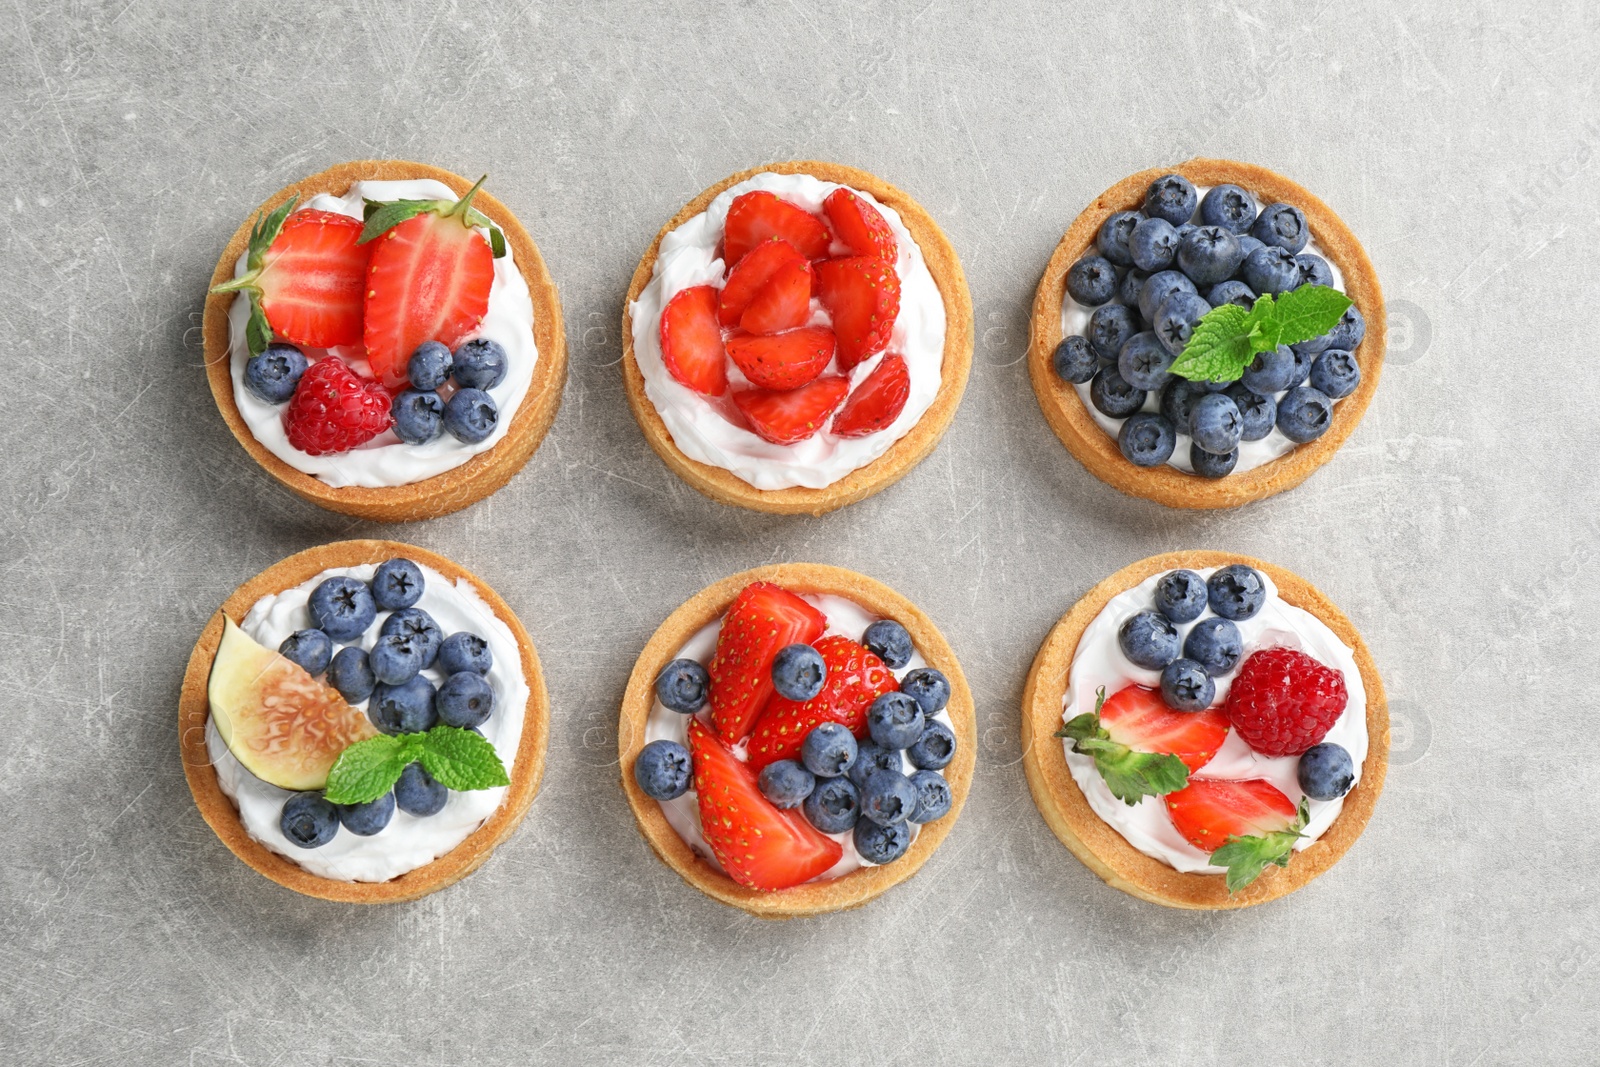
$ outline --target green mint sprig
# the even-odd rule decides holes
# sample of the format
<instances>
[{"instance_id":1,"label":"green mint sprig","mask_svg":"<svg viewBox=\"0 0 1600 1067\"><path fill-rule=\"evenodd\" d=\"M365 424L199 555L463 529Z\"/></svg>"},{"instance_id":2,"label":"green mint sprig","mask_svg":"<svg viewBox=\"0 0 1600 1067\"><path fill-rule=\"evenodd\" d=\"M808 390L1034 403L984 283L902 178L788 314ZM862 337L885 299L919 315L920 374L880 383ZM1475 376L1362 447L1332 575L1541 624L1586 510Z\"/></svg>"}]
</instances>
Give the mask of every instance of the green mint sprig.
<instances>
[{"instance_id":1,"label":"green mint sprig","mask_svg":"<svg viewBox=\"0 0 1600 1067\"><path fill-rule=\"evenodd\" d=\"M453 791L470 791L510 785L508 773L490 741L472 731L440 724L425 732L378 736L349 745L330 768L324 798L335 804L362 804L378 799L392 788L407 765L419 761L430 776Z\"/></svg>"},{"instance_id":2,"label":"green mint sprig","mask_svg":"<svg viewBox=\"0 0 1600 1067\"><path fill-rule=\"evenodd\" d=\"M1225 880L1229 894L1239 891L1251 884L1269 864L1286 868L1295 842L1304 836L1302 832L1308 821L1309 813L1307 800L1303 796L1298 808L1296 820L1287 829L1256 836L1232 836L1219 848L1211 854L1210 860L1213 865L1225 867L1227 871Z\"/></svg>"},{"instance_id":3,"label":"green mint sprig","mask_svg":"<svg viewBox=\"0 0 1600 1067\"><path fill-rule=\"evenodd\" d=\"M368 243L397 225L421 214L432 213L444 218L458 218L465 227L486 227L489 231L489 240L494 259L502 258L506 251L505 237L500 228L484 214L471 206L472 200L487 180L484 174L460 200L407 200L385 201L364 200L364 227L357 244Z\"/></svg>"},{"instance_id":4,"label":"green mint sprig","mask_svg":"<svg viewBox=\"0 0 1600 1067\"><path fill-rule=\"evenodd\" d=\"M1279 295L1265 294L1248 310L1231 303L1214 308L1201 318L1180 356L1169 369L1173 374L1193 381L1233 381L1241 377L1256 353L1274 350L1278 345L1293 344L1317 338L1333 329L1353 302L1344 294L1328 286L1308 285Z\"/></svg>"},{"instance_id":5,"label":"green mint sprig","mask_svg":"<svg viewBox=\"0 0 1600 1067\"><path fill-rule=\"evenodd\" d=\"M258 355L273 342L273 334L262 307L259 279L265 268L265 254L279 234L288 216L293 210L299 198L295 195L290 197L271 213L264 216L259 214L252 230L247 250L246 274L211 288L210 293L243 292L247 294L251 308L246 328L246 339L250 356Z\"/></svg>"},{"instance_id":6,"label":"green mint sprig","mask_svg":"<svg viewBox=\"0 0 1600 1067\"><path fill-rule=\"evenodd\" d=\"M1113 795L1131 807L1145 796L1158 796L1177 791L1187 785L1189 769L1179 756L1136 751L1125 745L1111 740L1107 731L1101 726L1099 714L1106 700L1105 687L1099 687L1095 712L1082 714L1067 722L1054 736L1073 739L1073 752L1092 757L1100 774Z\"/></svg>"}]
</instances>

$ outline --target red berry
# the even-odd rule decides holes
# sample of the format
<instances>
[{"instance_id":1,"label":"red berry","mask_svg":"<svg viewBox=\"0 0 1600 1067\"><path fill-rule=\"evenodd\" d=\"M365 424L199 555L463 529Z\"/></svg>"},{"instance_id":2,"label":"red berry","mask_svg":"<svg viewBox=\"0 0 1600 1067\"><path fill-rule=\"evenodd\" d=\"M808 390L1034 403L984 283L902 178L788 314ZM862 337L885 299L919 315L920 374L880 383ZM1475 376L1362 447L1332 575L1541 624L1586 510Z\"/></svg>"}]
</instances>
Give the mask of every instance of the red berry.
<instances>
[{"instance_id":1,"label":"red berry","mask_svg":"<svg viewBox=\"0 0 1600 1067\"><path fill-rule=\"evenodd\" d=\"M782 264L749 302L740 319L740 328L751 334L774 334L803 326L811 317L812 270L808 261L800 261Z\"/></svg>"},{"instance_id":2,"label":"red berry","mask_svg":"<svg viewBox=\"0 0 1600 1067\"><path fill-rule=\"evenodd\" d=\"M748 252L762 242L772 237L782 238L808 259L819 259L827 255L831 242L831 236L825 224L806 210L767 191L753 191L737 197L730 206L725 225L724 242L724 261L730 268L736 266Z\"/></svg>"},{"instance_id":3,"label":"red berry","mask_svg":"<svg viewBox=\"0 0 1600 1067\"><path fill-rule=\"evenodd\" d=\"M742 334L729 338L726 344L727 354L751 383L764 389L783 390L796 389L815 380L833 358L835 351L835 337L827 327L809 327L769 336Z\"/></svg>"},{"instance_id":4,"label":"red berry","mask_svg":"<svg viewBox=\"0 0 1600 1067\"><path fill-rule=\"evenodd\" d=\"M275 337L301 346L324 348L353 344L362 339L364 290L368 265L368 247L356 244L363 229L361 221L341 214L317 210L300 210L290 214L266 253L258 283L262 308Z\"/></svg>"},{"instance_id":5,"label":"red berry","mask_svg":"<svg viewBox=\"0 0 1600 1067\"><path fill-rule=\"evenodd\" d=\"M900 355L888 355L855 390L834 420L832 432L839 437L861 437L883 430L893 423L903 409L909 394L909 376L905 360Z\"/></svg>"},{"instance_id":6,"label":"red berry","mask_svg":"<svg viewBox=\"0 0 1600 1067\"><path fill-rule=\"evenodd\" d=\"M1220 709L1213 708L1197 712L1176 711L1166 705L1158 691L1131 684L1110 696L1100 710L1100 722L1112 740L1137 751L1178 755L1193 773L1212 760L1225 741L1229 722Z\"/></svg>"},{"instance_id":7,"label":"red berry","mask_svg":"<svg viewBox=\"0 0 1600 1067\"><path fill-rule=\"evenodd\" d=\"M779 391L752 389L735 391L732 396L733 401L754 432L768 442L781 445L793 444L814 436L844 399L848 391L848 379L838 375L828 375L793 390Z\"/></svg>"},{"instance_id":8,"label":"red berry","mask_svg":"<svg viewBox=\"0 0 1600 1067\"><path fill-rule=\"evenodd\" d=\"M888 347L900 304L900 282L891 262L867 255L819 262L814 267L814 292L830 314L834 331L837 336L840 369L846 371Z\"/></svg>"},{"instance_id":9,"label":"red berry","mask_svg":"<svg viewBox=\"0 0 1600 1067\"><path fill-rule=\"evenodd\" d=\"M1191 777L1185 788L1166 795L1164 801L1173 824L1187 841L1202 851L1213 852L1223 846L1229 838L1256 837L1286 831L1294 822L1297 810L1293 801L1265 779L1223 780Z\"/></svg>"},{"instance_id":10,"label":"red berry","mask_svg":"<svg viewBox=\"0 0 1600 1067\"><path fill-rule=\"evenodd\" d=\"M718 299L718 320L724 327L737 327L748 305L782 267L805 266L809 270L809 260L786 241L779 238L768 238L755 246L730 270Z\"/></svg>"},{"instance_id":11,"label":"red berry","mask_svg":"<svg viewBox=\"0 0 1600 1067\"><path fill-rule=\"evenodd\" d=\"M852 256L873 256L893 263L899 253L894 235L880 212L850 189L839 187L824 200L823 209L840 241L845 244Z\"/></svg>"},{"instance_id":12,"label":"red berry","mask_svg":"<svg viewBox=\"0 0 1600 1067\"><path fill-rule=\"evenodd\" d=\"M822 722L838 722L860 737L865 736L867 711L876 697L899 688L893 674L875 653L841 635L828 635L812 643L825 661L827 670L823 690L809 701L797 702L774 693L754 725L748 750L749 767L757 771L774 761L797 758L805 737Z\"/></svg>"},{"instance_id":13,"label":"red berry","mask_svg":"<svg viewBox=\"0 0 1600 1067\"><path fill-rule=\"evenodd\" d=\"M702 285L681 290L672 297L662 315L659 327L663 362L670 375L685 386L705 395L720 396L727 390L726 352L716 314L717 293L713 287Z\"/></svg>"},{"instance_id":14,"label":"red berry","mask_svg":"<svg viewBox=\"0 0 1600 1067\"><path fill-rule=\"evenodd\" d=\"M437 341L453 349L478 327L486 313L494 277L494 258L488 241L461 217L424 212L392 227L365 246L372 248L365 302L364 338L369 362L375 377L394 390L407 386L407 364L414 350L424 342Z\"/></svg>"},{"instance_id":15,"label":"red berry","mask_svg":"<svg viewBox=\"0 0 1600 1067\"><path fill-rule=\"evenodd\" d=\"M325 455L349 451L386 431L392 423L389 395L377 382L359 377L340 358L329 356L318 361L305 372L286 408L283 420L290 445L309 455Z\"/></svg>"},{"instance_id":16,"label":"red berry","mask_svg":"<svg viewBox=\"0 0 1600 1067\"><path fill-rule=\"evenodd\" d=\"M818 609L799 597L772 583L756 582L739 592L725 614L708 671L711 681L709 699L711 718L719 736L734 745L744 738L774 690L771 679L772 661L780 649L792 643L809 643L821 636L826 627L826 618Z\"/></svg>"},{"instance_id":17,"label":"red berry","mask_svg":"<svg viewBox=\"0 0 1600 1067\"><path fill-rule=\"evenodd\" d=\"M1297 755L1320 743L1347 706L1348 696L1343 675L1296 650L1279 647L1256 652L1244 661L1226 699L1225 710L1236 732L1253 750L1267 756Z\"/></svg>"}]
</instances>

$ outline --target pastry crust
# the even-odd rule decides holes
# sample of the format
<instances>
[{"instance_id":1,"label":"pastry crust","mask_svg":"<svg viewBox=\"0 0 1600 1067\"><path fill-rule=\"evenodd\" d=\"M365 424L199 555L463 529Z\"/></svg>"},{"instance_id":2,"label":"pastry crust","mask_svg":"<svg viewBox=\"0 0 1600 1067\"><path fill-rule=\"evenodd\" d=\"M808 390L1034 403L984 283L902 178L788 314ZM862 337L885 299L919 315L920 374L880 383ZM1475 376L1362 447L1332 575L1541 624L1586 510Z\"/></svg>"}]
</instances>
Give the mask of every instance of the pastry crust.
<instances>
[{"instance_id":1,"label":"pastry crust","mask_svg":"<svg viewBox=\"0 0 1600 1067\"><path fill-rule=\"evenodd\" d=\"M400 522L433 518L459 510L500 489L530 458L554 421L566 375L567 354L559 294L533 239L507 207L487 191L479 191L472 204L501 227L532 298L537 359L529 389L504 438L492 448L441 474L411 484L378 488L352 486L336 488L290 466L255 439L237 407L230 370L229 311L236 293L207 294L203 319L204 354L208 380L219 410L235 437L268 474L301 497L328 510L377 521ZM278 191L245 220L224 248L209 285L214 286L231 279L239 257L245 252L258 213L268 213L293 194L303 202L319 192L342 193L359 180L435 179L461 194L471 188L472 182L442 168L406 161L355 161L334 166Z\"/></svg>"},{"instance_id":2,"label":"pastry crust","mask_svg":"<svg viewBox=\"0 0 1600 1067\"><path fill-rule=\"evenodd\" d=\"M449 559L413 545L383 540L350 540L323 545L289 556L241 585L209 620L193 651L183 681L179 704L179 746L187 780L202 816L232 852L252 868L281 885L308 896L349 903L386 903L414 900L456 882L480 866L519 824L537 794L543 774L549 727L549 703L539 660L527 633L508 605L481 579ZM232 801L222 792L206 746L205 726L209 713L207 685L223 629L223 614L240 620L259 599L296 586L326 569L380 562L398 556L408 558L454 580L466 579L515 637L521 653L521 667L530 691L523 728L507 794L492 815L454 849L430 863L383 883L338 881L314 875L248 836Z\"/></svg>"},{"instance_id":3,"label":"pastry crust","mask_svg":"<svg viewBox=\"0 0 1600 1067\"><path fill-rule=\"evenodd\" d=\"M918 872L956 822L969 791L976 755L976 727L972 696L956 656L932 621L906 598L882 583L850 570L824 565L796 563L765 566L736 574L707 587L673 612L654 633L634 665L622 703L618 735L621 783L641 832L659 858L691 885L715 899L762 918L778 919L826 913L858 907ZM770 893L744 888L699 858L666 820L659 803L642 792L632 773L633 763L644 743L646 723L654 702L654 685L657 675L693 635L722 615L744 586L757 581L773 582L799 594L832 594L847 598L878 616L895 619L905 626L923 659L946 675L953 691L947 709L958 744L954 760L943 770L952 791L952 807L943 818L923 826L907 853L889 865L860 868L837 879L809 883Z\"/></svg>"},{"instance_id":4,"label":"pastry crust","mask_svg":"<svg viewBox=\"0 0 1600 1067\"><path fill-rule=\"evenodd\" d=\"M1043 643L1029 671L1022 702L1021 735L1025 773L1037 807L1052 831L1083 863L1112 887L1144 900L1176 908L1219 910L1260 904L1292 892L1327 870L1345 854L1366 826L1384 784L1390 747L1390 724L1383 687L1369 651L1351 622L1317 589L1294 573L1246 556L1214 551L1187 551L1154 556L1125 567L1096 585L1060 620ZM1352 651L1366 691L1369 747L1358 785L1347 795L1339 816L1313 845L1294 853L1287 868L1269 866L1250 886L1230 896L1220 875L1180 872L1138 851L1091 809L1068 768L1062 740L1052 735L1063 723L1063 702L1077 645L1085 629L1113 597L1158 573L1177 568L1198 569L1233 564L1244 563L1270 576L1283 599L1321 619Z\"/></svg>"},{"instance_id":5,"label":"pastry crust","mask_svg":"<svg viewBox=\"0 0 1600 1067\"><path fill-rule=\"evenodd\" d=\"M1152 168L1125 178L1100 195L1073 222L1050 259L1037 290L1031 318L1028 363L1033 387L1045 418L1066 447L1098 478L1124 493L1178 508L1211 509L1234 507L1293 488L1324 464L1354 431L1376 391L1383 364L1383 340L1386 330L1385 305L1374 268L1355 236L1325 203L1297 183L1262 166L1226 160L1194 159L1173 167ZM1323 436L1259 467L1215 480L1188 474L1164 464L1153 468L1139 468L1123 457L1116 442L1095 421L1075 388L1055 375L1051 356L1062 338L1061 314L1067 270L1091 247L1104 220L1116 211L1138 209L1152 180L1174 172L1199 185L1238 184L1265 202L1289 202L1303 210L1314 238L1343 275L1345 290L1365 318L1366 334L1354 353L1363 375L1356 391L1336 404L1333 424Z\"/></svg>"},{"instance_id":6,"label":"pastry crust","mask_svg":"<svg viewBox=\"0 0 1600 1067\"><path fill-rule=\"evenodd\" d=\"M700 492L723 503L775 514L822 514L866 498L903 477L933 450L953 419L970 373L973 345L973 317L970 294L959 259L949 241L930 215L909 195L872 174L844 165L815 161L790 161L770 164L733 174L696 196L660 230L637 267L624 302L622 328L624 385L629 404L648 443L674 473ZM897 212L918 245L943 298L947 323L939 390L933 402L909 432L875 460L822 489L795 487L777 490L759 490L727 470L693 460L681 452L647 394L633 348L631 306L651 280L663 237L704 210L721 191L763 172L808 175L868 193Z\"/></svg>"}]
</instances>

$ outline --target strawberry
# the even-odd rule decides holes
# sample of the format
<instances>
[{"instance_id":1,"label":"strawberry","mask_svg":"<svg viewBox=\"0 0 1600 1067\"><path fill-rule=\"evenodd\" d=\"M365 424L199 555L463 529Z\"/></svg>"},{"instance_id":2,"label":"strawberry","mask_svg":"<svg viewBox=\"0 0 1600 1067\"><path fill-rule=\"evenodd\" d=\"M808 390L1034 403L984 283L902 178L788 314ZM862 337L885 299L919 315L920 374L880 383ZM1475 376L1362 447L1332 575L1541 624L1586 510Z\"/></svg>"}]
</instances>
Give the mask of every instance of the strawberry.
<instances>
[{"instance_id":1,"label":"strawberry","mask_svg":"<svg viewBox=\"0 0 1600 1067\"><path fill-rule=\"evenodd\" d=\"M801 261L782 264L750 301L740 318L740 328L751 334L773 334L803 326L811 316L812 271L809 262Z\"/></svg>"},{"instance_id":2,"label":"strawberry","mask_svg":"<svg viewBox=\"0 0 1600 1067\"><path fill-rule=\"evenodd\" d=\"M1298 807L1266 779L1232 780L1193 778L1186 787L1163 798L1174 827L1192 846L1211 854L1211 863L1227 868L1226 882L1230 894L1250 884L1269 863L1286 868L1295 841L1299 839L1308 817L1308 807L1304 799Z\"/></svg>"},{"instance_id":3,"label":"strawberry","mask_svg":"<svg viewBox=\"0 0 1600 1067\"><path fill-rule=\"evenodd\" d=\"M816 263L814 273L814 292L832 317L833 328L838 338L840 369L846 371L887 347L899 309L900 282L891 262L871 257L857 256Z\"/></svg>"},{"instance_id":4,"label":"strawberry","mask_svg":"<svg viewBox=\"0 0 1600 1067\"><path fill-rule=\"evenodd\" d=\"M340 358L329 356L316 362L305 372L288 404L283 417L289 444L309 455L325 455L348 451L374 438L389 428L392 423L389 394L377 382L357 376Z\"/></svg>"},{"instance_id":5,"label":"strawberry","mask_svg":"<svg viewBox=\"0 0 1600 1067\"><path fill-rule=\"evenodd\" d=\"M841 859L842 845L813 828L798 810L780 810L760 793L755 772L737 758L697 717L689 721L688 734L702 833L718 862L733 881L746 888L773 892L801 884L826 872Z\"/></svg>"},{"instance_id":6,"label":"strawberry","mask_svg":"<svg viewBox=\"0 0 1600 1067\"><path fill-rule=\"evenodd\" d=\"M786 241L808 259L815 260L826 256L831 244L831 236L825 224L818 217L768 191L754 191L738 196L729 207L724 234L724 262L731 268L737 265L747 252L768 238L777 237Z\"/></svg>"},{"instance_id":7,"label":"strawberry","mask_svg":"<svg viewBox=\"0 0 1600 1067\"><path fill-rule=\"evenodd\" d=\"M734 391L733 401L757 435L769 442L782 445L793 444L812 437L844 399L848 391L848 380L841 375L822 377L796 389L785 391L754 389Z\"/></svg>"},{"instance_id":8,"label":"strawberry","mask_svg":"<svg viewBox=\"0 0 1600 1067\"><path fill-rule=\"evenodd\" d=\"M712 396L721 396L727 389L726 352L716 316L717 292L712 286L702 285L681 290L672 297L661 317L660 334L663 363L673 378L697 392Z\"/></svg>"},{"instance_id":9,"label":"strawberry","mask_svg":"<svg viewBox=\"0 0 1600 1067\"><path fill-rule=\"evenodd\" d=\"M839 437L861 437L883 430L893 423L903 410L910 388L909 376L905 360L900 355L888 355L855 390L833 421L832 432Z\"/></svg>"},{"instance_id":10,"label":"strawberry","mask_svg":"<svg viewBox=\"0 0 1600 1067\"><path fill-rule=\"evenodd\" d=\"M718 319L723 326L732 328L739 325L744 312L751 301L767 284L779 269L787 265L806 265L809 269L809 261L788 242L778 238L770 238L759 243L732 268L720 293L718 305Z\"/></svg>"},{"instance_id":11,"label":"strawberry","mask_svg":"<svg viewBox=\"0 0 1600 1067\"><path fill-rule=\"evenodd\" d=\"M799 597L772 583L756 582L739 592L725 614L713 656L709 664L711 718L719 736L734 745L744 738L772 693L771 666L776 653L787 644L813 642L826 628L826 617L817 609Z\"/></svg>"},{"instance_id":12,"label":"strawberry","mask_svg":"<svg viewBox=\"0 0 1600 1067\"><path fill-rule=\"evenodd\" d=\"M792 390L815 380L835 355L835 336L827 327L809 327L769 336L742 334L728 338L726 352L752 384L766 389Z\"/></svg>"},{"instance_id":13,"label":"strawberry","mask_svg":"<svg viewBox=\"0 0 1600 1067\"><path fill-rule=\"evenodd\" d=\"M1103 687L1098 691L1096 710L1071 719L1054 736L1072 738L1075 752L1094 757L1096 767L1112 794L1131 806L1146 796L1167 794L1184 787L1192 770L1198 770L1213 758L1227 736L1228 722L1218 708L1199 712L1177 712L1165 706L1158 691L1129 685L1107 700Z\"/></svg>"},{"instance_id":14,"label":"strawberry","mask_svg":"<svg viewBox=\"0 0 1600 1067\"><path fill-rule=\"evenodd\" d=\"M823 209L838 238L849 250L850 255L875 257L893 263L898 257L898 246L894 235L881 213L863 198L847 188L839 187L824 200Z\"/></svg>"},{"instance_id":15,"label":"strawberry","mask_svg":"<svg viewBox=\"0 0 1600 1067\"><path fill-rule=\"evenodd\" d=\"M899 687L893 674L878 656L854 641L839 635L828 635L814 642L814 647L823 657L827 670L823 689L816 697L804 702L793 701L774 692L754 725L748 750L749 767L757 772L776 760L797 758L805 737L822 722L838 722L860 737L867 735L867 710L876 698Z\"/></svg>"},{"instance_id":16,"label":"strawberry","mask_svg":"<svg viewBox=\"0 0 1600 1067\"><path fill-rule=\"evenodd\" d=\"M1225 712L1242 739L1255 751L1267 756L1297 755L1320 743L1346 708L1348 697L1343 674L1298 651L1280 647L1257 651L1244 661L1225 701Z\"/></svg>"}]
</instances>

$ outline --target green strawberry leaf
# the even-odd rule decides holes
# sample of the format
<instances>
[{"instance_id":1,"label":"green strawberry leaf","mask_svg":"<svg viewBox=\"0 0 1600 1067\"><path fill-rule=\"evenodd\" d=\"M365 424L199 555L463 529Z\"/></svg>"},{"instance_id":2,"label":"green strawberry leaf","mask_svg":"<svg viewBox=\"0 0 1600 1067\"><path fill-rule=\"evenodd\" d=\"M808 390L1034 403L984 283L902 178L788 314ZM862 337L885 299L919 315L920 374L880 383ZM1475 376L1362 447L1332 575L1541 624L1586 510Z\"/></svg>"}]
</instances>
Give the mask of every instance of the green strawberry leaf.
<instances>
[{"instance_id":1,"label":"green strawberry leaf","mask_svg":"<svg viewBox=\"0 0 1600 1067\"><path fill-rule=\"evenodd\" d=\"M1292 344L1318 337L1332 329L1352 302L1342 293L1328 286L1310 285L1278 295L1262 294L1249 311L1228 303L1212 309L1200 320L1184 349L1170 369L1173 374L1192 380L1231 381L1240 378L1257 353L1270 351L1283 344Z\"/></svg>"},{"instance_id":2,"label":"green strawberry leaf","mask_svg":"<svg viewBox=\"0 0 1600 1067\"><path fill-rule=\"evenodd\" d=\"M1197 325L1183 351L1170 369L1173 374L1192 380L1215 381L1230 381L1239 378L1255 352L1250 320L1253 313L1233 304L1224 304L1206 313Z\"/></svg>"},{"instance_id":3,"label":"green strawberry leaf","mask_svg":"<svg viewBox=\"0 0 1600 1067\"><path fill-rule=\"evenodd\" d=\"M488 740L472 731L439 724L422 736L419 757L425 770L436 780L453 790L469 791L509 785L510 779L498 754Z\"/></svg>"},{"instance_id":4,"label":"green strawberry leaf","mask_svg":"<svg viewBox=\"0 0 1600 1067\"><path fill-rule=\"evenodd\" d=\"M378 799L392 788L405 767L418 758L424 734L402 734L398 735L381 735L352 744L343 751L330 769L324 795L330 802L338 804L359 804Z\"/></svg>"},{"instance_id":5,"label":"green strawberry leaf","mask_svg":"<svg viewBox=\"0 0 1600 1067\"><path fill-rule=\"evenodd\" d=\"M445 218L455 217L466 227L486 227L489 232L489 241L493 257L498 259L505 255L506 247L504 235L500 228L481 212L471 207L471 202L487 179L485 174L471 189L458 200L400 200L385 202L365 200L363 210L364 227L357 244L368 243L399 224L424 213L433 213Z\"/></svg>"},{"instance_id":6,"label":"green strawberry leaf","mask_svg":"<svg viewBox=\"0 0 1600 1067\"><path fill-rule=\"evenodd\" d=\"M264 258L298 200L298 195L289 198L271 213L264 216L258 214L248 245L245 274L212 287L210 293L244 292L248 294L251 311L246 330L246 339L250 355L257 355L272 343L273 335L261 304L259 279L265 265Z\"/></svg>"},{"instance_id":7,"label":"green strawberry leaf","mask_svg":"<svg viewBox=\"0 0 1600 1067\"><path fill-rule=\"evenodd\" d=\"M1092 757L1100 774L1113 796L1132 807L1146 796L1159 796L1179 790L1187 784L1189 769L1178 756L1136 751L1126 745L1110 740L1108 732L1100 725L1099 714L1106 700L1105 687L1099 687L1095 712L1082 714L1065 723L1053 736L1073 739L1073 752Z\"/></svg>"},{"instance_id":8,"label":"green strawberry leaf","mask_svg":"<svg viewBox=\"0 0 1600 1067\"><path fill-rule=\"evenodd\" d=\"M271 344L274 336L263 309L259 290L250 290L248 294L250 314L246 327L246 339L249 353L252 357L258 355Z\"/></svg>"},{"instance_id":9,"label":"green strawberry leaf","mask_svg":"<svg viewBox=\"0 0 1600 1067\"><path fill-rule=\"evenodd\" d=\"M1309 811L1306 799L1302 797L1295 822L1285 830L1257 836L1232 836L1210 856L1211 864L1227 868L1225 880L1229 894L1239 891L1251 884L1269 864L1286 868L1296 841L1304 836L1302 832L1308 820Z\"/></svg>"}]
</instances>

